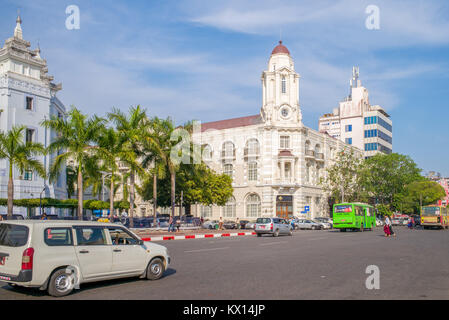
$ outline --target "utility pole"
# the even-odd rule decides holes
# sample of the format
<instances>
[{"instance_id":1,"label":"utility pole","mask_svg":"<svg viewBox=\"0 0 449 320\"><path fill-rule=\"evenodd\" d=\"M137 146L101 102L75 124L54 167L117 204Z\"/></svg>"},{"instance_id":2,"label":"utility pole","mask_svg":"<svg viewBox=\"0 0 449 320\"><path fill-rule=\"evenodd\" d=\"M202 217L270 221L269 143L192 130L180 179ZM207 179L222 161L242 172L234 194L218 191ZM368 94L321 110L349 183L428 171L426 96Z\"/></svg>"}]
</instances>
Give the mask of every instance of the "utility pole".
<instances>
[{"instance_id":1,"label":"utility pole","mask_svg":"<svg viewBox=\"0 0 449 320\"><path fill-rule=\"evenodd\" d=\"M183 191L181 191L181 200L180 213L181 218L183 214Z\"/></svg>"}]
</instances>

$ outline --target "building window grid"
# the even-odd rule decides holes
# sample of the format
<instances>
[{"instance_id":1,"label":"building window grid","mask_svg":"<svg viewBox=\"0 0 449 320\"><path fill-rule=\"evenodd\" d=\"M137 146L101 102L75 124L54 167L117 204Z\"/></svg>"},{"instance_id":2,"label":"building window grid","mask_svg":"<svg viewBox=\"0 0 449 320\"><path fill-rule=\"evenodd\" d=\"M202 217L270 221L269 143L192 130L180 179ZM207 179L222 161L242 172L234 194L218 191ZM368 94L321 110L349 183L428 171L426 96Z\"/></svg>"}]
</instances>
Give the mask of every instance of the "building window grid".
<instances>
[{"instance_id":1,"label":"building window grid","mask_svg":"<svg viewBox=\"0 0 449 320\"><path fill-rule=\"evenodd\" d=\"M247 217L255 218L260 217L261 207L260 203L260 199L258 195L257 194L253 194L248 196L246 203Z\"/></svg>"},{"instance_id":2,"label":"building window grid","mask_svg":"<svg viewBox=\"0 0 449 320\"><path fill-rule=\"evenodd\" d=\"M257 162L253 161L248 164L248 180L251 181L257 181Z\"/></svg>"},{"instance_id":3,"label":"building window grid","mask_svg":"<svg viewBox=\"0 0 449 320\"><path fill-rule=\"evenodd\" d=\"M282 89L282 93L286 93L286 79L285 77L286 76L282 77L281 85Z\"/></svg>"},{"instance_id":4,"label":"building window grid","mask_svg":"<svg viewBox=\"0 0 449 320\"><path fill-rule=\"evenodd\" d=\"M288 136L280 136L280 148L283 149L289 149L290 147L290 137Z\"/></svg>"},{"instance_id":5,"label":"building window grid","mask_svg":"<svg viewBox=\"0 0 449 320\"><path fill-rule=\"evenodd\" d=\"M352 138L345 138L345 143L346 143L350 145L352 145Z\"/></svg>"},{"instance_id":6,"label":"building window grid","mask_svg":"<svg viewBox=\"0 0 449 320\"><path fill-rule=\"evenodd\" d=\"M352 125L346 125L345 128L345 132L352 132Z\"/></svg>"}]
</instances>

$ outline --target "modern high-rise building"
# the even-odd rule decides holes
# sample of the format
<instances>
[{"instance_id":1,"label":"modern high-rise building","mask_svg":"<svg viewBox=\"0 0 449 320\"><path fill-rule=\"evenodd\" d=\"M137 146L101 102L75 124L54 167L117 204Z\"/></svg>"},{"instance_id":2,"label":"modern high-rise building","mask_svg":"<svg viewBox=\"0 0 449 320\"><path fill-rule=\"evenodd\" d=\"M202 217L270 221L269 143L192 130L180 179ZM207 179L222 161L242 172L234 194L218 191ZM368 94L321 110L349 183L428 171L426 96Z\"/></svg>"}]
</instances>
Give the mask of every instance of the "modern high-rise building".
<instances>
[{"instance_id":1,"label":"modern high-rise building","mask_svg":"<svg viewBox=\"0 0 449 320\"><path fill-rule=\"evenodd\" d=\"M389 114L381 107L377 105L371 105L369 101L369 94L367 89L363 87L359 78L359 67L353 67L352 79L350 81L350 94L339 103L339 107L334 109L333 113L325 114L319 119L319 131L325 133L346 143L354 146L364 151L365 158L372 156L378 152L382 152L388 154L392 153L392 121Z\"/></svg>"},{"instance_id":2,"label":"modern high-rise building","mask_svg":"<svg viewBox=\"0 0 449 320\"><path fill-rule=\"evenodd\" d=\"M52 116L65 117L66 111L62 102L56 97L56 93L61 89L61 84L53 84L53 77L47 74L48 70L46 61L40 57L40 48L30 50L30 42L23 40L20 15L18 16L13 36L5 41L4 45L0 50L0 130L6 132L14 126L25 126L24 139L28 141L38 142L47 147L56 136L56 132L45 128L40 125L41 121ZM17 169L13 172L14 182L14 199L47 197L66 198L66 189L65 168L61 168L61 174L58 180L52 183L38 176L31 170L21 173ZM7 198L7 192L9 175L8 171L9 163L3 159L0 163L0 198ZM47 170L56 154L38 157ZM26 214L25 208L14 207L14 213ZM0 213L6 213L6 207L0 207Z\"/></svg>"}]
</instances>

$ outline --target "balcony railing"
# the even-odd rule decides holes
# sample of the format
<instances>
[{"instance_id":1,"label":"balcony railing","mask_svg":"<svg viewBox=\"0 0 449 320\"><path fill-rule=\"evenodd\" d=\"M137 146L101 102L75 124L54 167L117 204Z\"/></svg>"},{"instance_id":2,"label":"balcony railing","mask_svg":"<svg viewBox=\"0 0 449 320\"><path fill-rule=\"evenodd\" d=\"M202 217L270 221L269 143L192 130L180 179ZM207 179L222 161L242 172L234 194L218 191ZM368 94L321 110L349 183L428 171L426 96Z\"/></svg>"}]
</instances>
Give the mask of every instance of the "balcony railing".
<instances>
[{"instance_id":1,"label":"balcony railing","mask_svg":"<svg viewBox=\"0 0 449 320\"><path fill-rule=\"evenodd\" d=\"M324 161L324 153L316 153L315 158L316 156L316 159L320 161Z\"/></svg>"},{"instance_id":2,"label":"balcony railing","mask_svg":"<svg viewBox=\"0 0 449 320\"><path fill-rule=\"evenodd\" d=\"M259 156L259 148L255 149L244 148L244 158L258 158Z\"/></svg>"},{"instance_id":3,"label":"balcony railing","mask_svg":"<svg viewBox=\"0 0 449 320\"><path fill-rule=\"evenodd\" d=\"M306 150L305 153L305 157L314 158L315 156L315 152L312 150Z\"/></svg>"}]
</instances>

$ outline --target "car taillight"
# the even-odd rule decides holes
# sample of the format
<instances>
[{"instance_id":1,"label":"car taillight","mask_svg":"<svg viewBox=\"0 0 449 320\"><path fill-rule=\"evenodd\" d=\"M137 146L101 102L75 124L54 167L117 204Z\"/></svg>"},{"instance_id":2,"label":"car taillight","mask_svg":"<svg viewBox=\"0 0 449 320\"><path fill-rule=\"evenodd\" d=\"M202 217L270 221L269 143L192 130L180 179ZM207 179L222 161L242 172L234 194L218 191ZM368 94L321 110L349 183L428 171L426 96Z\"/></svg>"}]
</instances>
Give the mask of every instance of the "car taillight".
<instances>
[{"instance_id":1,"label":"car taillight","mask_svg":"<svg viewBox=\"0 0 449 320\"><path fill-rule=\"evenodd\" d=\"M26 248L28 249L24 250L22 257L22 270L32 270L33 266L33 261L34 249L32 248Z\"/></svg>"},{"instance_id":2,"label":"car taillight","mask_svg":"<svg viewBox=\"0 0 449 320\"><path fill-rule=\"evenodd\" d=\"M273 222L270 227L271 230L273 230Z\"/></svg>"}]
</instances>

